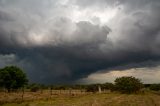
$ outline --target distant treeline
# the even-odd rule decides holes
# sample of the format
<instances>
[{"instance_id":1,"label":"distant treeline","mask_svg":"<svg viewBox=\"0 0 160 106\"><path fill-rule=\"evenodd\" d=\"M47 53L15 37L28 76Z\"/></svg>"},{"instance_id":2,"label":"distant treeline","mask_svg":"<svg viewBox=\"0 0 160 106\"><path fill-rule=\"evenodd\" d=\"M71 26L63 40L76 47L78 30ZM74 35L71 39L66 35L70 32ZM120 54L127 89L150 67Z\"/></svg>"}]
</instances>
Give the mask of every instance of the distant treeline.
<instances>
[{"instance_id":1,"label":"distant treeline","mask_svg":"<svg viewBox=\"0 0 160 106\"><path fill-rule=\"evenodd\" d=\"M97 84L90 84L84 85L80 84L72 85L49 85L34 83L30 84L28 84L25 88L25 89L29 89L32 92L36 92L42 90L85 90L87 92L97 92L99 91L99 87L100 87L102 91L110 90L111 91L116 91L116 89L115 84L111 83ZM142 88L149 89L155 91L159 91L160 89L160 84L144 84L143 83Z\"/></svg>"},{"instance_id":2,"label":"distant treeline","mask_svg":"<svg viewBox=\"0 0 160 106\"><path fill-rule=\"evenodd\" d=\"M100 87L102 91L103 90L107 90L111 89L113 85L112 83L98 84L86 84L88 85L84 84L86 85L81 84L69 85L50 85L40 84L34 83L32 84L28 84L26 87L26 89L29 89L34 92L35 91L48 89L57 90L73 90L71 89L78 90L84 90L90 92L94 92L98 91L98 87Z\"/></svg>"}]
</instances>

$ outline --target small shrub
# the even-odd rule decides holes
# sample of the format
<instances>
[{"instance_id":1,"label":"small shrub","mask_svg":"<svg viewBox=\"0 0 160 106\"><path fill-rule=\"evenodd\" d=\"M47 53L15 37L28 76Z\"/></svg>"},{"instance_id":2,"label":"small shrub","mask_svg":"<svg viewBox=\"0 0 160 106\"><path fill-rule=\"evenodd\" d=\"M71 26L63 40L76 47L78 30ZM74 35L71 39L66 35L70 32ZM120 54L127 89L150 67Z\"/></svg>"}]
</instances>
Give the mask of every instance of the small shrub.
<instances>
[{"instance_id":1,"label":"small shrub","mask_svg":"<svg viewBox=\"0 0 160 106\"><path fill-rule=\"evenodd\" d=\"M86 91L89 92L97 92L98 90L98 85L96 84L91 84L93 85L89 85L86 87Z\"/></svg>"},{"instance_id":2,"label":"small shrub","mask_svg":"<svg viewBox=\"0 0 160 106\"><path fill-rule=\"evenodd\" d=\"M37 92L39 89L39 87L34 87L30 89L32 93L33 92Z\"/></svg>"},{"instance_id":3,"label":"small shrub","mask_svg":"<svg viewBox=\"0 0 160 106\"><path fill-rule=\"evenodd\" d=\"M31 84L29 87L30 91L32 92L36 92L40 90L40 86L37 84Z\"/></svg>"},{"instance_id":4,"label":"small shrub","mask_svg":"<svg viewBox=\"0 0 160 106\"><path fill-rule=\"evenodd\" d=\"M107 90L111 90L112 92L114 88L114 84L110 83L104 83L106 84L102 84L102 89Z\"/></svg>"}]
</instances>

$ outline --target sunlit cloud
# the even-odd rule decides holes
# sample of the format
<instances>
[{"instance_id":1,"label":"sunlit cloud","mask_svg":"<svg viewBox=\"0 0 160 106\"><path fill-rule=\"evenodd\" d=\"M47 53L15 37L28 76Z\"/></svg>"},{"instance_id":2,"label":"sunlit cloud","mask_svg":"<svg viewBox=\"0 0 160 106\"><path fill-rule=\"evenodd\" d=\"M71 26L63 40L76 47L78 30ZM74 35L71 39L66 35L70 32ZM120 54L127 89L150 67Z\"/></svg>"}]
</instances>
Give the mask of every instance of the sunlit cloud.
<instances>
[{"instance_id":1,"label":"sunlit cloud","mask_svg":"<svg viewBox=\"0 0 160 106\"><path fill-rule=\"evenodd\" d=\"M117 70L111 70L110 72L102 73L96 72L98 73L94 73L90 75L86 78L84 78L78 81L78 82L85 83L105 83L107 82L114 83L114 80L119 77L127 76L131 76L135 77L139 79L144 83L150 84L151 83L160 83L160 66L152 68L135 68L124 70L119 71Z\"/></svg>"}]
</instances>

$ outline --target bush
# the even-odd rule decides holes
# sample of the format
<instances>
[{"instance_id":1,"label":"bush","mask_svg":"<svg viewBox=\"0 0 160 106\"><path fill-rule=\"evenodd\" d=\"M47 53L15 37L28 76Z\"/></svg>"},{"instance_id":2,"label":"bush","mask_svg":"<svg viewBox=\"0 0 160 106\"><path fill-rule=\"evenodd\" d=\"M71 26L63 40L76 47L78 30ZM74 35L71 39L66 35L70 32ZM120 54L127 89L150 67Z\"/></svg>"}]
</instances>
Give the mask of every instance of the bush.
<instances>
[{"instance_id":1,"label":"bush","mask_svg":"<svg viewBox=\"0 0 160 106\"><path fill-rule=\"evenodd\" d=\"M107 90L111 90L111 92L114 86L112 83L104 83L106 84L102 84L102 89Z\"/></svg>"},{"instance_id":2,"label":"bush","mask_svg":"<svg viewBox=\"0 0 160 106\"><path fill-rule=\"evenodd\" d=\"M40 90L40 85L38 84L33 84L29 85L29 88L31 92L36 92Z\"/></svg>"},{"instance_id":3,"label":"bush","mask_svg":"<svg viewBox=\"0 0 160 106\"><path fill-rule=\"evenodd\" d=\"M139 91L140 91L140 90L143 86L143 85L140 80L134 77L130 76L131 77L121 77L116 79L115 82L115 90L116 90L122 93L135 93Z\"/></svg>"},{"instance_id":4,"label":"bush","mask_svg":"<svg viewBox=\"0 0 160 106\"><path fill-rule=\"evenodd\" d=\"M90 84L92 85L88 85L86 88L86 91L89 92L97 92L98 90L98 84Z\"/></svg>"},{"instance_id":5,"label":"bush","mask_svg":"<svg viewBox=\"0 0 160 106\"><path fill-rule=\"evenodd\" d=\"M159 91L160 89L160 84L152 84L149 88L151 89L149 90Z\"/></svg>"}]
</instances>

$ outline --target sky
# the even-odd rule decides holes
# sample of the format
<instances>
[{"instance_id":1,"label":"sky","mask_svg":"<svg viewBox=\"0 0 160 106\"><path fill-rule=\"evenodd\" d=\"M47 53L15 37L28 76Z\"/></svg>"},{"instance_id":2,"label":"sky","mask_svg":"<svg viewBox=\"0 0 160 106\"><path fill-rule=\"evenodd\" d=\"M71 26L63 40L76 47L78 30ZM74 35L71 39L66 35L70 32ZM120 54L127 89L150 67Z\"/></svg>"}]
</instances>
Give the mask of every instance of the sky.
<instances>
[{"instance_id":1,"label":"sky","mask_svg":"<svg viewBox=\"0 0 160 106\"><path fill-rule=\"evenodd\" d=\"M145 83L160 83L160 25L160 0L0 0L0 69L8 65L16 65L23 69L31 82L50 84L61 84L84 83L92 83L113 82L116 77L125 76L134 76L141 79Z\"/></svg>"}]
</instances>

